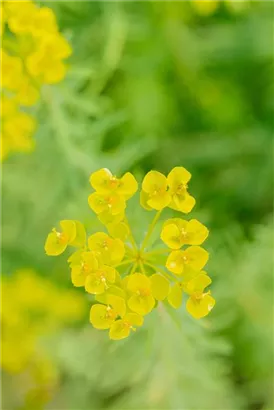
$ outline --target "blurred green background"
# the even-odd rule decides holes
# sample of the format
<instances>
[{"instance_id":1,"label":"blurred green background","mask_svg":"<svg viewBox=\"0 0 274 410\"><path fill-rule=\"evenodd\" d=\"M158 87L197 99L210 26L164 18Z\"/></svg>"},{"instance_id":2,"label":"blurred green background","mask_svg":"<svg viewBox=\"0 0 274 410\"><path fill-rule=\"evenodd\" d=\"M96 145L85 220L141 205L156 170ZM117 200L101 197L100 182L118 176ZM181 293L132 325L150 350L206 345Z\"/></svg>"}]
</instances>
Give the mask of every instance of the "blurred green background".
<instances>
[{"instance_id":1,"label":"blurred green background","mask_svg":"<svg viewBox=\"0 0 274 410\"><path fill-rule=\"evenodd\" d=\"M74 51L66 79L60 85L45 88L37 114L39 126L35 136L37 147L31 155L12 155L2 166L2 259L4 311L10 320L13 343L8 344L8 353L15 364L28 348L27 336L35 330L30 352L20 369L2 364L3 410L21 409L80 410L102 409L171 410L273 410L273 240L272 211L273 187L273 2L212 2L210 8L189 2L131 2L57 1L42 3L54 9L62 32L71 43ZM46 235L60 219L80 219L91 230L95 229L94 217L86 201L91 189L88 180L92 171L106 166L118 174L130 170L140 180L151 168L166 173L177 165L186 167L193 175L190 190L198 202L192 215L209 227L211 234L205 246L211 253L208 271L213 280L212 290L217 304L208 318L198 322L188 316L183 308L173 315L155 310L142 329L125 341L111 343L104 332L94 331L88 321L89 302L82 290L73 292L65 257L46 258L43 247ZM73 305L66 292L75 294L79 313L72 317ZM134 216L139 229L146 229L142 216ZM21 269L30 269L37 274L24 274ZM41 312L32 313L30 305ZM45 286L49 294L42 293Z\"/></svg>"}]
</instances>

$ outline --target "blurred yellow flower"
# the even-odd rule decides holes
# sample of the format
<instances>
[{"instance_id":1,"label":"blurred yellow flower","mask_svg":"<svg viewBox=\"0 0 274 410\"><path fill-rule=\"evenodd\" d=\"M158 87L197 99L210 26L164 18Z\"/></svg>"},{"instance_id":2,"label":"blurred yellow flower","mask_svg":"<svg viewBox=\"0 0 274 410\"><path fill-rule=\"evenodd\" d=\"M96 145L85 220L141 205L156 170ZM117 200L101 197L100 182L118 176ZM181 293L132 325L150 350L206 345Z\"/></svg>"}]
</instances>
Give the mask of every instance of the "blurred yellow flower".
<instances>
[{"instance_id":1,"label":"blurred yellow flower","mask_svg":"<svg viewBox=\"0 0 274 410\"><path fill-rule=\"evenodd\" d=\"M3 126L1 158L5 159L11 152L30 152L34 146L33 135L35 127L29 125L31 120L35 125L35 120L28 114L22 111L26 107L31 107L39 101L42 84L54 84L61 81L65 76L67 68L64 62L72 53L71 47L67 41L59 32L54 13L49 7L40 7L32 1L24 0L20 1L1 1L2 48L1 52L2 68L1 78L2 82L1 95L18 103L18 109L10 119L8 125ZM28 121L28 127L21 124Z\"/></svg>"},{"instance_id":2,"label":"blurred yellow flower","mask_svg":"<svg viewBox=\"0 0 274 410\"><path fill-rule=\"evenodd\" d=\"M2 332L1 339L2 345L1 366L4 371L11 373L18 373L26 370L30 368L36 363L40 366L43 362L43 357L36 350L38 341L41 336L50 334L57 329L82 319L86 308L85 301L79 294L74 291L57 288L50 281L38 276L34 271L28 270L22 270L17 272L9 277L4 276L2 279L2 308L1 312Z\"/></svg>"}]
</instances>

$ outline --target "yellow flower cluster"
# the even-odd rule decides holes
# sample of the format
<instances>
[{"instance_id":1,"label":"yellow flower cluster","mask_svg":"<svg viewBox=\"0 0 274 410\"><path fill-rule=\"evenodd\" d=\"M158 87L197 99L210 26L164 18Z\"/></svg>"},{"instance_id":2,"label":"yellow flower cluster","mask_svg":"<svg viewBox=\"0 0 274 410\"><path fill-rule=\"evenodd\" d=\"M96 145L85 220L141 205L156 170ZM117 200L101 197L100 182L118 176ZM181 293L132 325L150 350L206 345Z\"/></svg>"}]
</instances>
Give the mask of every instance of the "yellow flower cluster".
<instances>
[{"instance_id":1,"label":"yellow flower cluster","mask_svg":"<svg viewBox=\"0 0 274 410\"><path fill-rule=\"evenodd\" d=\"M164 208L168 207L184 213L189 213L195 204L195 200L188 192L188 183L192 176L184 167L176 167L166 176L157 171L150 171L143 179L140 197L140 202L144 209L157 211L141 244L137 244L125 215L126 203L136 192L138 188L137 181L131 173L127 173L119 179L107 169L101 169L93 173L90 178L91 186L96 190L88 197L88 203L108 232L98 232L87 237L84 226L77 220L64 220L60 222L60 230L53 229L46 239L45 248L46 254L54 256L61 254L69 245L79 248L68 258L72 283L77 287L84 287L87 293L94 295L95 301L90 310L90 321L96 329L109 329L109 338L115 340L124 338L143 324L144 316L153 310L159 302L168 303L175 308L179 308L182 303L183 292L189 296L186 305L187 310L193 317L198 319L207 315L216 303L209 291L205 291L211 280L203 269L208 259L208 252L200 246L208 236L208 229L194 218L189 221L179 218L168 219L162 224L161 239L167 247L147 251L147 244ZM165 267L162 266L161 255L167 255ZM186 245L190 245L186 249L182 247Z\"/></svg>"},{"instance_id":2,"label":"yellow flower cluster","mask_svg":"<svg viewBox=\"0 0 274 410\"><path fill-rule=\"evenodd\" d=\"M86 303L84 299L73 290L63 290L55 286L48 280L44 279L31 270L21 270L8 277L4 276L2 279L2 298L1 321L2 329L1 340L2 344L1 365L2 369L9 373L16 374L31 368L33 364L40 363L41 358L37 354L37 345L39 337L49 334L66 325L82 319L86 308Z\"/></svg>"},{"instance_id":3,"label":"yellow flower cluster","mask_svg":"<svg viewBox=\"0 0 274 410\"><path fill-rule=\"evenodd\" d=\"M31 1L24 0L20 1L1 1L1 42L2 46L1 53L2 70L1 81L1 99L2 143L1 156L4 160L11 152L30 152L34 146L34 142L32 138L36 125L35 119L25 111L26 107L34 106L39 99L42 85L59 83L64 78L67 69L64 61L72 52L71 47L59 31L53 11L47 7L40 7Z\"/></svg>"}]
</instances>

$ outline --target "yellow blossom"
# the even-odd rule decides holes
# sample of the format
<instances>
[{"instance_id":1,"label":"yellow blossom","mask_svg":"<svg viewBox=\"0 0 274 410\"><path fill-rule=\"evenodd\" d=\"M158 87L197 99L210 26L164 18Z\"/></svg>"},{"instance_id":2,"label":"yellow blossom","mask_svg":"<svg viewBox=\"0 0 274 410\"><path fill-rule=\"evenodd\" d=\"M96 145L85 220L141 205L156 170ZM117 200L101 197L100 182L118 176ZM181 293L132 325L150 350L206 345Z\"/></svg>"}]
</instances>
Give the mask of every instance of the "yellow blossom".
<instances>
[{"instance_id":1,"label":"yellow blossom","mask_svg":"<svg viewBox=\"0 0 274 410\"><path fill-rule=\"evenodd\" d=\"M173 249L180 249L184 245L200 245L204 242L208 235L208 230L205 226L195 219L188 221L178 218L174 218L166 221L163 226L161 234L161 238L166 245Z\"/></svg>"},{"instance_id":2,"label":"yellow blossom","mask_svg":"<svg viewBox=\"0 0 274 410\"><path fill-rule=\"evenodd\" d=\"M211 279L207 275L201 274L196 277L190 281L188 283L185 288L186 293L190 295L186 305L187 310L194 318L198 319L203 317L209 314L215 304L214 298L210 295L210 291L204 293L204 289L211 284Z\"/></svg>"},{"instance_id":3,"label":"yellow blossom","mask_svg":"<svg viewBox=\"0 0 274 410\"><path fill-rule=\"evenodd\" d=\"M32 135L34 132L36 121L24 111L24 107L32 106L39 101L40 91L43 84L55 84L63 79L67 71L65 61L72 53L71 46L58 30L55 16L51 8L45 7L40 7L32 1L24 0L20 1L1 1L2 23L2 30L7 23L8 29L3 34L1 55L2 67L2 87L1 94L7 94L9 98L14 100L19 104L18 109L14 116L4 123L1 137L2 141L1 156L3 160L11 153L16 152L31 152L35 145Z\"/></svg>"},{"instance_id":4,"label":"yellow blossom","mask_svg":"<svg viewBox=\"0 0 274 410\"><path fill-rule=\"evenodd\" d=\"M169 205L170 208L180 211L184 213L189 213L193 208L196 202L194 198L188 194L187 187L188 189L188 183L191 178L191 174L183 167L174 167L168 175L167 179L169 188L169 192L171 196L171 201Z\"/></svg>"},{"instance_id":5,"label":"yellow blossom","mask_svg":"<svg viewBox=\"0 0 274 410\"><path fill-rule=\"evenodd\" d=\"M109 295L107 301L107 305L96 304L91 307L90 314L90 321L96 329L109 329L114 321L118 316L123 317L126 312L126 305L124 300L118 296L113 295Z\"/></svg>"},{"instance_id":6,"label":"yellow blossom","mask_svg":"<svg viewBox=\"0 0 274 410\"><path fill-rule=\"evenodd\" d=\"M149 171L146 175L142 183L141 200L141 205L146 209L153 209L160 210L167 206L171 199L169 192L167 192L168 184L167 179L164 175L157 171Z\"/></svg>"},{"instance_id":7,"label":"yellow blossom","mask_svg":"<svg viewBox=\"0 0 274 410\"><path fill-rule=\"evenodd\" d=\"M130 294L130 296L127 302L129 307L132 311L137 313L141 315L145 315L149 313L153 308L155 304L155 300L152 294L151 283L149 279L146 275L139 273L135 273L129 277L127 284L127 289Z\"/></svg>"},{"instance_id":8,"label":"yellow blossom","mask_svg":"<svg viewBox=\"0 0 274 410\"><path fill-rule=\"evenodd\" d=\"M78 287L85 286L87 277L93 272L99 268L99 261L97 255L93 252L88 252L76 251L69 259L71 266L71 279L74 286Z\"/></svg>"},{"instance_id":9,"label":"yellow blossom","mask_svg":"<svg viewBox=\"0 0 274 410\"><path fill-rule=\"evenodd\" d=\"M187 193L187 184L191 176L184 167L176 167L166 176L156 171L150 171L142 181L141 204L147 210L157 210L146 232L142 242L136 241L125 212L126 202L135 192L136 186L134 177L128 172L119 179L107 169L100 169L91 175L90 182L95 191L89 197L89 204L109 233L97 232L88 237L88 251L87 251L85 231L82 227L84 241L78 243L79 249L69 257L68 262L71 268L71 279L75 286L83 286L87 292L94 296L95 303L90 310L90 321L96 329L109 329L109 338L113 340L125 339L143 323L143 317L149 313L163 301L175 309L181 308L184 292L190 295L186 309L195 317L199 318L206 315L215 303L209 292L204 293L204 288L212 282L203 269L209 257L208 252L199 246L204 242L208 235L208 229L196 219L186 220L179 218L168 219L163 224L160 236L163 242L171 249L154 247L152 251L147 250L154 229L160 218L164 207L169 207L188 213L196 201ZM66 237L66 243L60 244L57 250L60 254L68 244L73 244L76 239ZM56 253L56 233L54 237L54 250ZM7 105L7 111L12 110L12 106ZM180 248L185 245L191 245L185 249ZM167 255L165 266L163 256Z\"/></svg>"},{"instance_id":10,"label":"yellow blossom","mask_svg":"<svg viewBox=\"0 0 274 410\"><path fill-rule=\"evenodd\" d=\"M110 339L115 340L120 340L125 338L129 336L130 332L130 331L134 331L136 330L134 326L142 326L143 322L143 317L135 313L128 313L121 319L117 320L113 323L112 324L110 328L109 335Z\"/></svg>"},{"instance_id":11,"label":"yellow blossom","mask_svg":"<svg viewBox=\"0 0 274 410\"><path fill-rule=\"evenodd\" d=\"M88 245L90 250L97 251L100 253L104 262L111 265L119 263L123 259L125 251L123 242L119 239L114 239L110 237L110 236L103 232L98 232L88 237Z\"/></svg>"},{"instance_id":12,"label":"yellow blossom","mask_svg":"<svg viewBox=\"0 0 274 410\"><path fill-rule=\"evenodd\" d=\"M91 209L97 214L105 213L109 212L112 215L119 215L124 212L125 206L126 208L126 203L124 197L116 194L98 194L97 192L93 192L88 198L88 202Z\"/></svg>"},{"instance_id":13,"label":"yellow blossom","mask_svg":"<svg viewBox=\"0 0 274 410\"><path fill-rule=\"evenodd\" d=\"M91 174L90 178L90 182L91 186L95 189L97 193L106 194L111 194L116 193L117 195L121 195L127 200L132 197L137 190L138 186L137 182L134 176L129 172L128 172L120 178L115 177L117 176L112 175L111 171L106 168L103 168Z\"/></svg>"},{"instance_id":14,"label":"yellow blossom","mask_svg":"<svg viewBox=\"0 0 274 410\"><path fill-rule=\"evenodd\" d=\"M106 265L102 265L101 267L95 270L88 275L85 281L85 288L87 292L95 295L98 294L103 294L108 287L115 282L116 278L116 275L118 275L118 272L112 267Z\"/></svg>"},{"instance_id":15,"label":"yellow blossom","mask_svg":"<svg viewBox=\"0 0 274 410\"><path fill-rule=\"evenodd\" d=\"M189 268L198 271L202 269L208 261L209 256L207 251L202 248L198 246L189 246L185 251L180 250L172 251L167 259L166 265L167 269L177 275L183 275Z\"/></svg>"},{"instance_id":16,"label":"yellow blossom","mask_svg":"<svg viewBox=\"0 0 274 410\"><path fill-rule=\"evenodd\" d=\"M78 221L68 220L64 220L60 222L61 230L63 231L59 232L54 228L48 236L45 244L45 248L46 254L51 256L55 256L59 255L64 252L68 245L79 247L84 246L86 238L85 231L82 224Z\"/></svg>"}]
</instances>

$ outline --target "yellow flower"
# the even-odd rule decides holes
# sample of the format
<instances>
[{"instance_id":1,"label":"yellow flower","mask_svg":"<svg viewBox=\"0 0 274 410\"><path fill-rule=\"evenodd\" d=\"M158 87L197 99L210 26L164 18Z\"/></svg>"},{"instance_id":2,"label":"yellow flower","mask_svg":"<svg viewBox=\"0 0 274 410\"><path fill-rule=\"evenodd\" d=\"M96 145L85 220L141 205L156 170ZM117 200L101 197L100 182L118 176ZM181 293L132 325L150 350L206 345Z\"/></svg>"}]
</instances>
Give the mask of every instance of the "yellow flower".
<instances>
[{"instance_id":1,"label":"yellow flower","mask_svg":"<svg viewBox=\"0 0 274 410\"><path fill-rule=\"evenodd\" d=\"M141 200L141 205L146 209L153 209L160 210L167 206L170 202L171 198L169 192L167 192L168 184L167 178L164 175L157 171L151 171L146 174L142 183Z\"/></svg>"},{"instance_id":2,"label":"yellow flower","mask_svg":"<svg viewBox=\"0 0 274 410\"><path fill-rule=\"evenodd\" d=\"M45 248L46 254L51 256L55 256L59 255L65 251L68 245L77 247L81 247L85 245L86 238L86 234L85 230L83 226L79 221L69 220L61 220L60 225L63 232L59 232L54 228L48 236L45 244Z\"/></svg>"},{"instance_id":3,"label":"yellow flower","mask_svg":"<svg viewBox=\"0 0 274 410\"><path fill-rule=\"evenodd\" d=\"M124 212L124 208L123 211L117 214L113 215L111 213L109 210L109 206L108 209L96 215L102 224L108 226L106 225L113 224L117 224L123 220L125 215Z\"/></svg>"},{"instance_id":4,"label":"yellow flower","mask_svg":"<svg viewBox=\"0 0 274 410\"><path fill-rule=\"evenodd\" d=\"M18 103L25 106L31 106L35 104L38 100L40 96L40 93L37 87L32 84L30 79L26 76L22 76L21 78L21 82L18 86L15 98Z\"/></svg>"},{"instance_id":5,"label":"yellow flower","mask_svg":"<svg viewBox=\"0 0 274 410\"><path fill-rule=\"evenodd\" d=\"M87 277L93 272L99 268L99 261L96 253L91 251L89 252L76 251L68 260L70 264L71 268L71 279L74 286L78 287L85 286Z\"/></svg>"},{"instance_id":6,"label":"yellow flower","mask_svg":"<svg viewBox=\"0 0 274 410\"><path fill-rule=\"evenodd\" d=\"M132 311L141 315L146 315L152 310L155 305L155 300L153 296L152 297L151 283L149 279L146 275L139 273L135 273L129 277L127 283L127 291L131 294L127 302L128 306Z\"/></svg>"},{"instance_id":7,"label":"yellow flower","mask_svg":"<svg viewBox=\"0 0 274 410\"><path fill-rule=\"evenodd\" d=\"M189 269L196 271L200 270L204 267L208 260L209 255L207 251L202 248L198 246L189 246L185 251L180 250L172 251L167 259L166 265L167 269L177 275L183 275Z\"/></svg>"},{"instance_id":8,"label":"yellow flower","mask_svg":"<svg viewBox=\"0 0 274 410\"><path fill-rule=\"evenodd\" d=\"M26 60L26 67L30 75L42 83L49 84L53 84L61 81L64 77L67 70L65 65L62 60L70 56L72 51L68 42L59 33L55 33L39 39L39 48L28 56Z\"/></svg>"},{"instance_id":9,"label":"yellow flower","mask_svg":"<svg viewBox=\"0 0 274 410\"><path fill-rule=\"evenodd\" d=\"M51 33L57 34L58 30L58 28L55 16L52 10L53 9L51 9L47 7L43 7L39 8L37 7L31 18L29 22L29 31L35 36L43 35L48 36L50 32Z\"/></svg>"},{"instance_id":10,"label":"yellow flower","mask_svg":"<svg viewBox=\"0 0 274 410\"><path fill-rule=\"evenodd\" d=\"M88 196L88 202L90 207L96 214L100 214L102 213L106 214L108 212L112 215L119 215L124 212L125 207L126 209L126 203L124 197L116 194L99 194L95 192Z\"/></svg>"},{"instance_id":11,"label":"yellow flower","mask_svg":"<svg viewBox=\"0 0 274 410\"><path fill-rule=\"evenodd\" d=\"M1 52L2 70L2 93L9 92L10 97L23 107L32 106L38 102L42 84L55 84L63 79L67 70L64 60L70 56L72 52L71 47L65 38L59 33L54 13L50 8L37 6L33 1L21 0L23 1L1 1L2 22L2 30L7 22L10 31L4 33ZM31 137L36 123L33 118L22 112L18 112L15 117L5 122L3 128L1 156L5 158L10 152L30 152L34 147L34 141ZM10 49L13 55L9 55Z\"/></svg>"},{"instance_id":12,"label":"yellow flower","mask_svg":"<svg viewBox=\"0 0 274 410\"><path fill-rule=\"evenodd\" d=\"M151 289L153 296L156 300L161 301L165 299L168 296L169 292L169 282L165 277L158 273L156 273L149 277L151 284Z\"/></svg>"},{"instance_id":13,"label":"yellow flower","mask_svg":"<svg viewBox=\"0 0 274 410\"><path fill-rule=\"evenodd\" d=\"M169 205L170 208L180 211L184 213L189 213L193 208L196 202L194 198L188 194L187 189L188 188L187 184L191 178L191 174L183 167L174 167L168 175L167 179L168 181L169 191L172 199Z\"/></svg>"},{"instance_id":14,"label":"yellow flower","mask_svg":"<svg viewBox=\"0 0 274 410\"><path fill-rule=\"evenodd\" d=\"M32 150L34 146L34 141L31 137L35 129L36 125L36 121L29 115L23 112L16 112L14 115L7 118L3 121L2 129L3 135L3 141L5 139L10 151L17 151L28 152Z\"/></svg>"},{"instance_id":15,"label":"yellow flower","mask_svg":"<svg viewBox=\"0 0 274 410\"><path fill-rule=\"evenodd\" d=\"M161 238L165 244L169 247L173 249L180 249L184 245L200 245L204 242L208 235L208 229L202 224L198 220L194 219L188 221L178 218L174 218L166 221L163 226L161 234Z\"/></svg>"},{"instance_id":16,"label":"yellow flower","mask_svg":"<svg viewBox=\"0 0 274 410\"><path fill-rule=\"evenodd\" d=\"M0 36L2 36L5 30L5 26L7 19L6 13L4 8L3 6L3 2L1 2L0 5L0 13L1 19L0 17L1 23L0 21L1 27Z\"/></svg>"},{"instance_id":17,"label":"yellow flower","mask_svg":"<svg viewBox=\"0 0 274 410\"><path fill-rule=\"evenodd\" d=\"M109 329L114 321L118 316L123 317L126 312L126 305L125 301L121 297L113 295L108 295L107 304L108 305L96 304L91 307L90 314L90 321L96 329Z\"/></svg>"},{"instance_id":18,"label":"yellow flower","mask_svg":"<svg viewBox=\"0 0 274 410\"><path fill-rule=\"evenodd\" d=\"M103 265L87 276L85 283L85 288L87 292L95 295L104 293L105 291L110 285L115 283L116 277L118 275L119 275L117 271L112 267L105 265Z\"/></svg>"},{"instance_id":19,"label":"yellow flower","mask_svg":"<svg viewBox=\"0 0 274 410\"><path fill-rule=\"evenodd\" d=\"M24 0L19 2L7 1L4 2L4 6L7 16L8 25L11 32L17 34L21 34L29 32L33 18L34 14L37 12L37 8L33 2Z\"/></svg>"},{"instance_id":20,"label":"yellow flower","mask_svg":"<svg viewBox=\"0 0 274 410\"><path fill-rule=\"evenodd\" d=\"M135 313L128 313L122 318L123 319L117 320L111 325L109 333L109 338L113 340L120 340L125 338L129 336L130 332L130 331L134 331L137 330L133 327L136 326L142 326L143 322L143 317Z\"/></svg>"},{"instance_id":21,"label":"yellow flower","mask_svg":"<svg viewBox=\"0 0 274 410\"><path fill-rule=\"evenodd\" d=\"M124 246L123 242L119 239L114 239L109 236L105 233L101 232L97 232L88 238L88 245L90 250L97 251L100 253L105 264L110 265L114 265L118 263L123 259L125 252Z\"/></svg>"},{"instance_id":22,"label":"yellow flower","mask_svg":"<svg viewBox=\"0 0 274 410\"><path fill-rule=\"evenodd\" d=\"M128 226L125 222L121 222L117 223L112 223L107 225L107 227L108 231L113 238L118 238L124 241L126 240L130 232Z\"/></svg>"},{"instance_id":23,"label":"yellow flower","mask_svg":"<svg viewBox=\"0 0 274 410\"><path fill-rule=\"evenodd\" d=\"M8 55L2 48L1 53L2 67L2 75L1 77L2 87L12 91L16 91L20 85L21 81L21 78L23 74L23 69L22 62L20 58Z\"/></svg>"},{"instance_id":24,"label":"yellow flower","mask_svg":"<svg viewBox=\"0 0 274 410\"><path fill-rule=\"evenodd\" d=\"M204 294L204 289L211 284L211 279L207 275L201 274L189 281L185 289L185 290L190 296L187 302L186 307L187 311L195 318L198 319L203 317L207 315L211 311L215 304L215 299L211 296L209 291Z\"/></svg>"},{"instance_id":25,"label":"yellow flower","mask_svg":"<svg viewBox=\"0 0 274 410\"><path fill-rule=\"evenodd\" d=\"M175 310L181 306L184 291L191 296L186 305L193 316L199 318L208 313L214 302L209 292L203 293L204 288L211 282L203 268L207 262L209 256L207 251L200 247L208 235L208 229L196 219L186 220L179 218L168 219L163 225L160 237L170 249L162 248L147 251L150 238L164 207L170 207L188 213L196 201L187 193L187 183L192 175L182 167L175 167L167 177L156 171L150 171L145 177L142 184L141 203L145 209L158 211L154 216L141 243L135 240L125 213L126 201L137 190L137 183L131 174L127 173L119 179L107 169L101 169L90 175L90 182L95 191L89 197L89 204L108 231L110 236L104 232L93 233L88 239L88 251L85 245L86 235L84 230L85 241L78 244L81 249L73 253L68 260L71 270L71 278L74 286L84 286L86 291L94 296L96 303L90 310L90 321L96 329L109 329L109 339L118 340L128 337L135 327L143 325L143 316L151 312L159 301L167 301ZM52 232L51 237L55 254L62 252L68 244L74 244L75 239L67 236L64 242L56 244L56 233ZM174 274L180 276L179 280L159 266L163 263L164 254L168 254L165 267ZM12 105L7 104L5 109L8 113L13 110ZM190 245L186 250L180 248L185 245Z\"/></svg>"},{"instance_id":26,"label":"yellow flower","mask_svg":"<svg viewBox=\"0 0 274 410\"><path fill-rule=\"evenodd\" d=\"M129 172L128 172L120 178L112 175L111 171L106 168L103 168L93 173L90 177L90 183L93 188L99 193L106 194L111 194L115 193L123 196L127 200L132 197L138 188L138 184L134 176Z\"/></svg>"}]
</instances>

